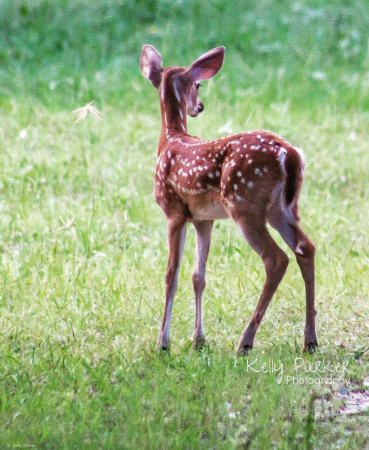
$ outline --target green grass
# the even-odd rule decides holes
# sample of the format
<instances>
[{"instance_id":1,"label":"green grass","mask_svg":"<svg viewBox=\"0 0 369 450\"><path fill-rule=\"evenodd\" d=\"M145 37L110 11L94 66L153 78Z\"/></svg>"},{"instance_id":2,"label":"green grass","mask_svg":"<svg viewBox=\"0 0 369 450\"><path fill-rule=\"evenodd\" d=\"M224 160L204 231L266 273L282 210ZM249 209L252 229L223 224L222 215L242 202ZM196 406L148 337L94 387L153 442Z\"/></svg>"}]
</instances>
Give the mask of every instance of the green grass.
<instances>
[{"instance_id":1,"label":"green grass","mask_svg":"<svg viewBox=\"0 0 369 450\"><path fill-rule=\"evenodd\" d=\"M368 415L339 415L338 386L287 383L287 376L306 377L304 370L294 370L294 360L301 357L305 311L303 285L294 257L274 232L275 239L288 253L292 262L257 334L255 348L247 360L234 357L239 336L253 311L264 280L263 265L230 221L219 221L215 226L207 271L207 286L204 296L204 319L209 348L201 353L192 352L191 339L194 323L194 304L191 283L195 236L190 226L175 304L170 355L158 355L154 347L162 315L167 248L165 218L152 196L160 118L156 91L139 73L139 55L144 43L155 45L162 54L165 65L187 64L213 46L226 45L226 60L221 72L201 90L206 111L198 118L189 120L190 133L208 138L252 128L270 128L306 151L307 166L300 204L301 224L317 247L317 294L319 354L302 357L311 362L348 363L346 377L356 389L368 375L369 295L369 237L368 149L369 59L367 44L368 14L365 0L345 1L256 2L184 1L11 1L0 1L0 250L0 445L62 449L316 449L359 449L368 444ZM90 117L77 125L72 110L92 100L104 114L102 122ZM247 364L259 369L265 363L283 364L283 378L279 385L277 373L255 373ZM312 381L320 376L309 372Z\"/></svg>"}]
</instances>

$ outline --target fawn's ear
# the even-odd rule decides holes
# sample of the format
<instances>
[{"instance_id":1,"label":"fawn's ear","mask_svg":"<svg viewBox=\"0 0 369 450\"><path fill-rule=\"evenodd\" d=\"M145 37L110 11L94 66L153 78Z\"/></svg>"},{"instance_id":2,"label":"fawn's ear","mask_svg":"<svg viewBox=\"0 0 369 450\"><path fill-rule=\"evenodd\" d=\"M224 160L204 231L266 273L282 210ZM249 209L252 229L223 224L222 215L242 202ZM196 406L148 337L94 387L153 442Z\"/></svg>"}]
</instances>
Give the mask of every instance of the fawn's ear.
<instances>
[{"instance_id":1,"label":"fawn's ear","mask_svg":"<svg viewBox=\"0 0 369 450\"><path fill-rule=\"evenodd\" d=\"M193 82L205 80L212 78L219 71L223 64L225 47L218 47L209 51L196 60L187 70L187 74Z\"/></svg>"},{"instance_id":2,"label":"fawn's ear","mask_svg":"<svg viewBox=\"0 0 369 450\"><path fill-rule=\"evenodd\" d=\"M149 45L145 45L142 50L140 62L141 69L142 75L146 78L150 80L154 87L158 89L161 81L162 67L162 59L160 54L153 46Z\"/></svg>"}]
</instances>

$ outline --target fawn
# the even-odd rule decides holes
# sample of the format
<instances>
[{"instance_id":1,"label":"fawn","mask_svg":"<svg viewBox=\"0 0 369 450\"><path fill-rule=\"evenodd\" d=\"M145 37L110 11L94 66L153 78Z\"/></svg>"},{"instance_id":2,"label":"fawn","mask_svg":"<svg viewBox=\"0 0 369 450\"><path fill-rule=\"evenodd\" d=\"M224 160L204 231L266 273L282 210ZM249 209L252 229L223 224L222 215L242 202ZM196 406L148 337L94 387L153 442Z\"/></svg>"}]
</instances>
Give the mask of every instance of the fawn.
<instances>
[{"instance_id":1,"label":"fawn","mask_svg":"<svg viewBox=\"0 0 369 450\"><path fill-rule=\"evenodd\" d=\"M142 74L158 90L162 121L155 178L155 199L166 215L168 230L169 254L166 275L166 299L163 319L157 343L157 350L167 350L170 344L170 325L174 297L177 287L179 270L183 253L187 222L193 222L196 232L196 261L192 277L195 300L195 325L193 343L195 348L201 348L205 343L202 316L202 297L205 286L205 271L214 219L231 218L237 223L248 243L263 260L266 273L266 280L256 309L239 342L237 353L244 356L253 347L254 337L265 312L287 268L288 258L284 251L278 247L267 230L267 222L280 233L283 239L295 254L305 284L306 296L306 318L304 350L312 352L318 346L315 328L315 272L314 263L315 247L299 226L298 203L304 168L304 156L302 151L272 132L263 130L250 131L208 141L189 135L187 131L186 114L195 118L205 107L198 97L200 82L212 78L222 67L225 47L218 47L207 52L186 68L178 67L162 68L162 58L158 51L150 45L144 45L140 62Z\"/></svg>"}]
</instances>

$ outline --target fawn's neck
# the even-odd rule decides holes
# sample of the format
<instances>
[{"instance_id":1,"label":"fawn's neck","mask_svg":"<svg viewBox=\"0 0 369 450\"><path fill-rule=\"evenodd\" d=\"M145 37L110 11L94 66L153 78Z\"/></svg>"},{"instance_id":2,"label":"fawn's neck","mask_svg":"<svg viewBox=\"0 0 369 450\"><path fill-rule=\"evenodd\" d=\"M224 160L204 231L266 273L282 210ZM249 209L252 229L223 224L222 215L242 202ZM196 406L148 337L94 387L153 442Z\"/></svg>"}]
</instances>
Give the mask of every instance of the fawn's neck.
<instances>
[{"instance_id":1,"label":"fawn's neck","mask_svg":"<svg viewBox=\"0 0 369 450\"><path fill-rule=\"evenodd\" d=\"M159 146L159 152L170 138L180 135L187 135L186 107L184 102L182 102L176 92L165 91L163 86L159 92L160 99L161 117L162 122Z\"/></svg>"}]
</instances>

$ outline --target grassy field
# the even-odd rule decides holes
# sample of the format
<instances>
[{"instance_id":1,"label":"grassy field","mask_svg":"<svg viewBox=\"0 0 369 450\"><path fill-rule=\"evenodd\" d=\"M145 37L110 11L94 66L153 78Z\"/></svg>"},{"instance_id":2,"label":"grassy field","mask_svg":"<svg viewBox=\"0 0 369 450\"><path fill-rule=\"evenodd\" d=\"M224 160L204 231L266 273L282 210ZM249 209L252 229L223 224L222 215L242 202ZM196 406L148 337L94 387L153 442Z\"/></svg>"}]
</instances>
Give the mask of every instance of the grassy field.
<instances>
[{"instance_id":1,"label":"grassy field","mask_svg":"<svg viewBox=\"0 0 369 450\"><path fill-rule=\"evenodd\" d=\"M344 413L352 393L368 388L362 384L369 374L369 187L369 64L368 41L369 18L366 0L249 1L162 0L158 1L108 0L0 0L0 447L47 449L361 449L369 446L368 411ZM157 93L139 72L140 49L148 42L161 52L165 65L186 65L212 47L226 45L226 61L219 75L205 84L201 92L206 111L198 118L189 120L189 132L207 139L247 129L267 127L304 149L308 162L300 203L302 225L316 245L318 332L320 350L314 355L302 355L305 304L302 279L293 255L273 231L272 235L291 258L289 268L257 334L255 346L247 359L234 357L240 334L254 309L264 280L264 267L231 221L219 221L215 226L207 271L207 286L204 296L204 319L209 348L198 354L190 348L194 321L194 303L191 282L195 236L190 225L174 308L171 354L157 355L155 345L164 303L164 284L167 250L165 218L152 196L160 121ZM76 124L73 110L91 101L104 115L101 121L91 116ZM325 362L334 372L313 371L316 364ZM343 378L334 384L321 378Z\"/></svg>"}]
</instances>

